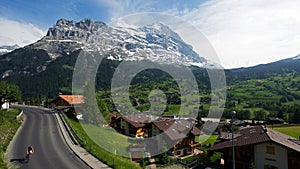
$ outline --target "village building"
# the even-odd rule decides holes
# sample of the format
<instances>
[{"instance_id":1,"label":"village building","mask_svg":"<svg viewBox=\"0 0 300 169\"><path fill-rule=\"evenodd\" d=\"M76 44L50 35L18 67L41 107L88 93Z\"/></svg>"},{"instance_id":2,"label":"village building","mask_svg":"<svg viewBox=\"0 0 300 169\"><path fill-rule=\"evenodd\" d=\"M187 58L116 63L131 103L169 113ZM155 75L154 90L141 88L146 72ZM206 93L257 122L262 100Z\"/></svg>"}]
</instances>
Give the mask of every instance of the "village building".
<instances>
[{"instance_id":1,"label":"village building","mask_svg":"<svg viewBox=\"0 0 300 169\"><path fill-rule=\"evenodd\" d=\"M280 118L276 117L267 117L266 119L266 123L269 124L283 124L284 122L284 120Z\"/></svg>"},{"instance_id":2,"label":"village building","mask_svg":"<svg viewBox=\"0 0 300 169\"><path fill-rule=\"evenodd\" d=\"M77 115L74 109L74 106L76 106L80 105L84 103L84 96L82 95L58 95L56 98L51 101L51 103L55 108L63 111L67 114L68 114L72 115L77 116L78 114Z\"/></svg>"},{"instance_id":3,"label":"village building","mask_svg":"<svg viewBox=\"0 0 300 169\"><path fill-rule=\"evenodd\" d=\"M119 116L118 113L110 113L111 119L110 126L120 133L139 139L146 138L155 138L142 143L145 147L146 152L147 150L151 154L155 154L154 150L162 150L164 143L174 146L169 150L169 154L175 156L183 156L193 154L195 149L199 144L195 140L196 136L200 136L200 131L195 125L195 124L186 119L174 118L174 115L172 118L166 117L161 117L161 118L148 115L142 113L125 116ZM134 154L138 153L136 150Z\"/></svg>"},{"instance_id":4,"label":"village building","mask_svg":"<svg viewBox=\"0 0 300 169\"><path fill-rule=\"evenodd\" d=\"M119 115L115 112L111 113L110 114L111 119L110 126L112 127L118 132L128 136L135 137L147 137L148 129L148 124L152 119L153 117L146 115L142 113L137 114L133 114L125 116L121 116Z\"/></svg>"},{"instance_id":5,"label":"village building","mask_svg":"<svg viewBox=\"0 0 300 169\"><path fill-rule=\"evenodd\" d=\"M174 147L169 150L169 154L180 157L180 156L184 156L188 155L193 154L195 149L200 144L195 141L196 136L200 136L200 131L195 125L188 121L184 119L169 119L161 118L163 119L158 119L152 122L151 123L151 127L149 131L150 135L148 136L153 137L160 135L164 138L160 138L156 139L156 143L158 149L162 149L164 147L160 147L164 144L160 141L164 141L169 145L174 145L172 146ZM152 143L152 145L155 144L155 143Z\"/></svg>"},{"instance_id":6,"label":"village building","mask_svg":"<svg viewBox=\"0 0 300 169\"><path fill-rule=\"evenodd\" d=\"M300 164L300 141L296 139L286 135L260 125L258 126L254 126L241 129L234 132L233 136L235 152L235 164L236 168L241 169L255 168L258 169L282 169L284 168L295 169L299 168ZM215 144L211 149L211 151L221 152L224 163L224 169L231 169L233 165L232 140L232 133L221 133L219 137L221 142Z\"/></svg>"},{"instance_id":7,"label":"village building","mask_svg":"<svg viewBox=\"0 0 300 169\"><path fill-rule=\"evenodd\" d=\"M1 105L0 109L3 110L8 110L10 107L10 105L8 101L3 98L2 97L0 104L1 102Z\"/></svg>"}]
</instances>

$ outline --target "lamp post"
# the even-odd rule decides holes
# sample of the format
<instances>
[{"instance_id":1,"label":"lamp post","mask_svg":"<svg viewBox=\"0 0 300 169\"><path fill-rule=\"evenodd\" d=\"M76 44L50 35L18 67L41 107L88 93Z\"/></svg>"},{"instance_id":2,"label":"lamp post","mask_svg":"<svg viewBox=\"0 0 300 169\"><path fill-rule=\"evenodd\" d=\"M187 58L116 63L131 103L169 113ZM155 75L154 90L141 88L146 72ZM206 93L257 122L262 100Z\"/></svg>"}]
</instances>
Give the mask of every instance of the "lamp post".
<instances>
[{"instance_id":1,"label":"lamp post","mask_svg":"<svg viewBox=\"0 0 300 169\"><path fill-rule=\"evenodd\" d=\"M232 139L231 137L232 141L232 159L233 169L235 169L235 155L234 142L234 138L233 123L233 115L237 114L236 113L235 111L232 111L231 116L232 117L231 122L231 127Z\"/></svg>"}]
</instances>

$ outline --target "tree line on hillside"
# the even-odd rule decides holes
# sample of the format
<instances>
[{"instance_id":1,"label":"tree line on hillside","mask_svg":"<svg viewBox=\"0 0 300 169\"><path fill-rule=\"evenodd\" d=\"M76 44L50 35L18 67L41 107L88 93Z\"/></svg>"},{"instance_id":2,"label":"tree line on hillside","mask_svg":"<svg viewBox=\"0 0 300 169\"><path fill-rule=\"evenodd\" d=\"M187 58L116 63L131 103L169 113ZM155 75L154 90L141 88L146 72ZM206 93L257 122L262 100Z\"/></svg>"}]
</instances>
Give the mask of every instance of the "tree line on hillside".
<instances>
[{"instance_id":1,"label":"tree line on hillside","mask_svg":"<svg viewBox=\"0 0 300 169\"><path fill-rule=\"evenodd\" d=\"M4 81L0 81L0 104L2 105L5 101L12 102L17 102L21 101L21 92L19 88L19 87L14 84L8 83Z\"/></svg>"},{"instance_id":2,"label":"tree line on hillside","mask_svg":"<svg viewBox=\"0 0 300 169\"><path fill-rule=\"evenodd\" d=\"M238 118L243 119L252 118L262 120L269 116L274 116L282 118L289 122L298 122L297 117L299 112L297 108L300 100L300 87L299 83L300 75L300 70L297 66L300 61L293 63L284 62L271 65L266 65L245 69L225 70L228 87L227 100L225 107L224 117L229 117L228 111L237 110L241 112ZM46 69L38 73L34 69L42 65L50 58L44 50L35 50L31 51L19 50L20 51L4 56L8 62L13 57L17 58L13 65L20 65L20 71L27 67L34 73L16 75L5 78L5 81L16 84L22 92L23 99L29 104L38 104L49 101L60 93L65 94L72 94L72 79L74 66L81 51L77 50L69 54L64 54L46 65ZM178 83L167 73L157 69L148 69L139 73L132 79L130 90L130 98L133 106L141 110L145 111L150 107L148 97L151 90L156 89L160 89L166 94L168 106L165 111L173 112L180 105L182 97L179 93ZM111 81L116 69L121 62L116 60L109 60L104 57L98 68L95 84L96 91L100 91L104 93L105 97L99 96L104 102L98 100L98 104L101 103L102 107L106 103L106 109L110 111L114 110L114 106L109 97L111 85ZM191 69L197 82L201 99L206 98L200 107L205 106L198 111L203 117L207 114L209 105L210 89L210 80L206 69L192 66ZM82 72L82 76L85 76L86 72ZM289 68L288 64L293 64ZM137 107L141 105L145 107ZM30 57L34 58L31 61Z\"/></svg>"}]
</instances>

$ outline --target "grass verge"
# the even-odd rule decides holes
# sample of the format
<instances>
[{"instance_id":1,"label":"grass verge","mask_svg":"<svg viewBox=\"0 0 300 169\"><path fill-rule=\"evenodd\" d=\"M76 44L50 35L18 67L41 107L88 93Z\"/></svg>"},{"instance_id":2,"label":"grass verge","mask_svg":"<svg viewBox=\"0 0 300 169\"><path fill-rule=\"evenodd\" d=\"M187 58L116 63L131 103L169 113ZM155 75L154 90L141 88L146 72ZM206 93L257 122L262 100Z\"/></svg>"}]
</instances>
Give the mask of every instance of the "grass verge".
<instances>
[{"instance_id":1,"label":"grass verge","mask_svg":"<svg viewBox=\"0 0 300 169\"><path fill-rule=\"evenodd\" d=\"M7 168L7 164L4 159L4 153L5 153L8 146L14 135L21 124L21 121L15 119L17 118L15 118L20 112L20 110L14 109L7 111L1 111L0 109L0 165L2 169L2 167L5 169Z\"/></svg>"},{"instance_id":2,"label":"grass verge","mask_svg":"<svg viewBox=\"0 0 300 169\"><path fill-rule=\"evenodd\" d=\"M74 129L78 138L79 137L83 140L78 142L89 152L97 158L111 167L117 169L140 169L142 168L138 164L131 161L130 159L119 156L112 153L102 148L89 137L81 125L78 121L72 118L68 118L67 121L71 124ZM103 133L111 138L109 144L116 143L114 142L119 140L115 137L117 136L112 135L112 132L101 127L87 125L83 127L90 127L94 134L95 133ZM126 145L123 145L124 150L125 148ZM104 139L107 140L107 138ZM118 150L121 151L123 150Z\"/></svg>"}]
</instances>

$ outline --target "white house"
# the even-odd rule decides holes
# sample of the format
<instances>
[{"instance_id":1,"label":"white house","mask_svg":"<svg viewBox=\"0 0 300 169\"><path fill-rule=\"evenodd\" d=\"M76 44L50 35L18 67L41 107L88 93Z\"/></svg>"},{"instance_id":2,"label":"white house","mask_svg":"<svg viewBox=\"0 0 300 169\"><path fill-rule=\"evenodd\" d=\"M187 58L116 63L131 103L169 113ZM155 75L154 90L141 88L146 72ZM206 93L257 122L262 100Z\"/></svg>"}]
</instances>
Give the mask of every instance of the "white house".
<instances>
[{"instance_id":1,"label":"white house","mask_svg":"<svg viewBox=\"0 0 300 169\"><path fill-rule=\"evenodd\" d=\"M7 101L3 99L2 98L2 102L0 103L2 103L1 108L1 110L5 110L9 109L9 105L10 106L8 101Z\"/></svg>"},{"instance_id":2,"label":"white house","mask_svg":"<svg viewBox=\"0 0 300 169\"><path fill-rule=\"evenodd\" d=\"M299 169L300 163L300 141L297 139L286 135L263 126L254 126L252 127L247 127L240 130L234 132L235 161L236 168L242 169L244 168L267 169ZM224 169L231 169L233 165L232 158L233 160L232 151L232 134L228 133L227 135L223 134L218 138L222 141L217 143L213 146L211 150L221 152L224 160Z\"/></svg>"}]
</instances>

